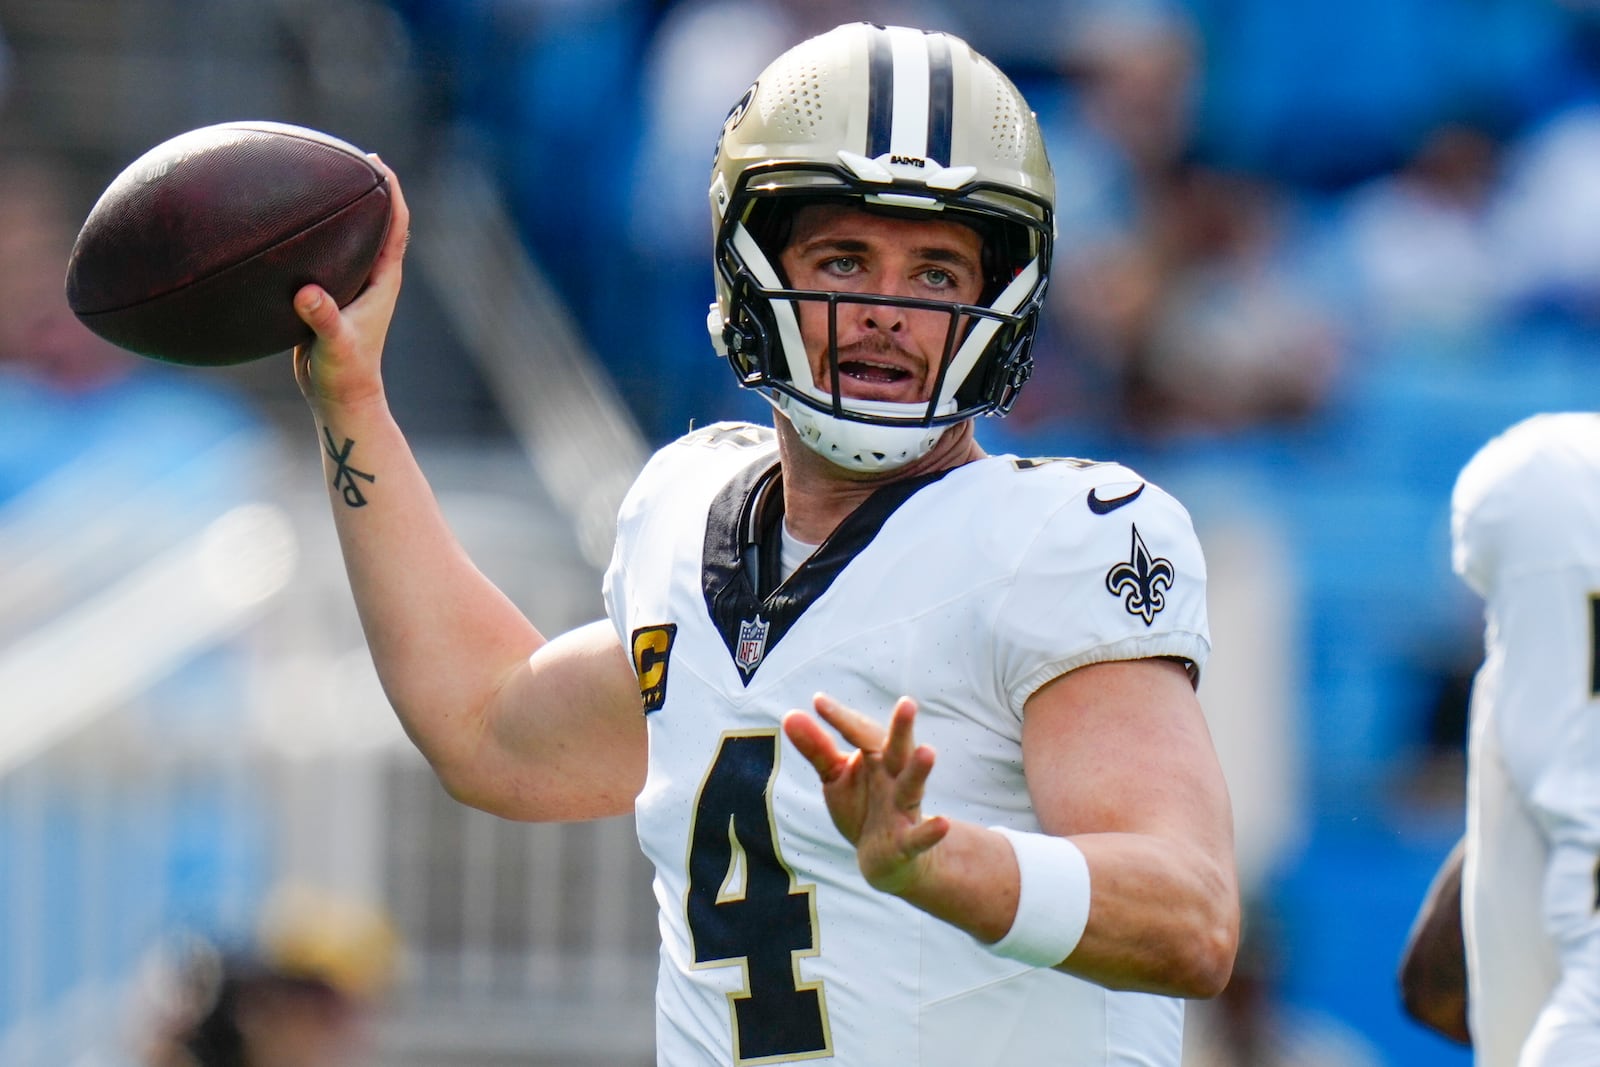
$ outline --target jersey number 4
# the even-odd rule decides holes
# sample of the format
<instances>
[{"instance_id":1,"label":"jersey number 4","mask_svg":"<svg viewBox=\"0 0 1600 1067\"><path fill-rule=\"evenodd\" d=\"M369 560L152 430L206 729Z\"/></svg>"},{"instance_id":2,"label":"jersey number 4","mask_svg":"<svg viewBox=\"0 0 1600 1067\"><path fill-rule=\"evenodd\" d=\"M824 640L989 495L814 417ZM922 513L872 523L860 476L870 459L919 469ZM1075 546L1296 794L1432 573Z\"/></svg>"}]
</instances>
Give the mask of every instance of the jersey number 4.
<instances>
[{"instance_id":1,"label":"jersey number 4","mask_svg":"<svg viewBox=\"0 0 1600 1067\"><path fill-rule=\"evenodd\" d=\"M776 732L725 735L698 794L691 839L686 910L697 967L742 966L745 988L729 997L733 1019L734 1062L742 1065L810 1058L831 1053L822 984L800 981L799 959L819 952L813 886L800 885L779 853L771 793L776 772L779 740Z\"/></svg>"}]
</instances>

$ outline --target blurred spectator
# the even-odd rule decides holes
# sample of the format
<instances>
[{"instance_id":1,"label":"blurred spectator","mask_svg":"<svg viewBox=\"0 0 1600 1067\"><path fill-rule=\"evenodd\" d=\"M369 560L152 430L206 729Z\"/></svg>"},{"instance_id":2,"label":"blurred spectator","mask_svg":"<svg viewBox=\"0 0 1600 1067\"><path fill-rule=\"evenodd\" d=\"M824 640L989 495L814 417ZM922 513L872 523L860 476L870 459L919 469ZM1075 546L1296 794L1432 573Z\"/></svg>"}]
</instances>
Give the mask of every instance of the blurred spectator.
<instances>
[{"instance_id":1,"label":"blurred spectator","mask_svg":"<svg viewBox=\"0 0 1600 1067\"><path fill-rule=\"evenodd\" d=\"M1155 438L1188 432L1229 433L1264 425L1289 425L1315 414L1329 393L1343 356L1331 316L1299 283L1284 260L1284 214L1289 208L1279 189L1257 178L1192 166L1174 171L1150 211L1156 290L1141 336L1134 336L1123 372L1128 391L1126 416L1136 432Z\"/></svg>"},{"instance_id":2,"label":"blurred spectator","mask_svg":"<svg viewBox=\"0 0 1600 1067\"><path fill-rule=\"evenodd\" d=\"M1055 416L1045 404L1098 423L1107 434L1154 440L1188 432L1224 433L1302 417L1320 406L1340 364L1339 342L1328 315L1286 266L1287 232L1297 205L1271 180L1208 166L1195 157L1195 123L1203 56L1200 33L1186 8L1165 0L1113 3L1095 1L1073 7L1065 24L1060 93L1044 125L1060 189L1059 242L1041 384L1017 414L1045 429ZM1072 368L1066 375L1045 360Z\"/></svg>"},{"instance_id":3,"label":"blurred spectator","mask_svg":"<svg viewBox=\"0 0 1600 1067\"><path fill-rule=\"evenodd\" d=\"M1600 324L1600 185L1594 178L1600 171L1600 103L1574 107L1533 128L1514 146L1508 159L1505 188L1497 213L1498 265L1512 285L1512 296L1521 311L1550 311L1588 325Z\"/></svg>"},{"instance_id":4,"label":"blurred spectator","mask_svg":"<svg viewBox=\"0 0 1600 1067\"><path fill-rule=\"evenodd\" d=\"M1332 318L1286 263L1286 215L1292 207L1277 188L1260 179L1185 163L1150 181L1142 193L1139 225L1129 239L1102 245L1094 255L1075 256L1053 290L1052 310L1064 334L1067 359L1089 363L1100 380L1097 396L1112 399L1110 418L1115 428L1151 442L1191 433L1231 433L1265 425L1290 424L1316 413L1334 384L1342 361L1342 342Z\"/></svg>"},{"instance_id":5,"label":"blurred spectator","mask_svg":"<svg viewBox=\"0 0 1600 1067\"><path fill-rule=\"evenodd\" d=\"M230 951L203 941L192 941L154 967L145 990L152 1031L141 1054L144 1067L356 1067L370 1061L373 1051L372 1018L394 972L397 944L391 924L381 913L352 899L292 886L269 901L257 944Z\"/></svg>"},{"instance_id":6,"label":"blurred spectator","mask_svg":"<svg viewBox=\"0 0 1600 1067\"><path fill-rule=\"evenodd\" d=\"M1056 174L1059 240L1057 256L1070 262L1097 255L1104 246L1135 241L1146 196L1191 148L1201 55L1198 34L1186 10L1167 0L1093 0L1072 6L1057 32L1062 36L1059 80L1054 92L1039 93L1040 119Z\"/></svg>"},{"instance_id":7,"label":"blurred spectator","mask_svg":"<svg viewBox=\"0 0 1600 1067\"><path fill-rule=\"evenodd\" d=\"M1347 244L1353 316L1363 330L1383 339L1440 336L1458 339L1495 326L1505 312L1505 289L1493 224L1501 153L1496 135L1480 125L1452 120L1431 130L1405 165L1356 189L1348 198L1338 221L1341 239Z\"/></svg>"},{"instance_id":8,"label":"blurred spectator","mask_svg":"<svg viewBox=\"0 0 1600 1067\"><path fill-rule=\"evenodd\" d=\"M1073 438L1118 435L1125 426L1123 369L1132 334L1146 321L1158 289L1154 266L1142 241L1151 189L1189 149L1197 82L1199 40L1187 11L1166 0L1089 0L1066 6L1056 22L1040 31L1057 39L1056 71L1030 90L1053 166L1057 189L1055 275L1035 352L1035 378L997 434L1018 450L1099 449L1102 444Z\"/></svg>"}]
</instances>

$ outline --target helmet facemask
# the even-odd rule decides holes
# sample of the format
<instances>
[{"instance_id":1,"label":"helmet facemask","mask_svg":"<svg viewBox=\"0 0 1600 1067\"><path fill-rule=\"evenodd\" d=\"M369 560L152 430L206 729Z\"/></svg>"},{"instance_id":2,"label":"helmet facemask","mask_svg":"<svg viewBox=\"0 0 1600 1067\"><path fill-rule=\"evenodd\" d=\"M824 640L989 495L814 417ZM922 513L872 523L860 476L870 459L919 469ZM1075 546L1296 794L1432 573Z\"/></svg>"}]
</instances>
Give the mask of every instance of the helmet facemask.
<instances>
[{"instance_id":1,"label":"helmet facemask","mask_svg":"<svg viewBox=\"0 0 1600 1067\"><path fill-rule=\"evenodd\" d=\"M953 37L860 24L841 28L790 51L762 76L792 79L796 53L821 50L822 62L840 62L867 37L880 52L892 37L898 50L926 47L930 54L962 57L956 81L982 100L999 93L1003 116L1026 126L1011 141L1028 143L1029 151L996 164L947 166L932 158L886 152L872 159L842 147L829 154L821 143L800 146L791 158L757 158L771 147L771 129L742 130L744 117L764 104L759 80L725 124L711 196L717 219L715 260L719 298L707 323L742 384L761 392L791 423L806 444L839 466L861 471L897 469L927 453L948 427L981 414L1005 414L1032 370L1029 351L1044 293L1051 247L1053 186L1033 120L1004 76ZM778 264L796 212L805 204L840 203L874 213L965 223L982 237L984 288L977 304L791 287ZM881 305L948 317L944 348L927 403L874 401L842 396L837 324L841 305ZM826 305L828 382L816 382L801 332L799 307L810 302ZM802 72L827 86L813 54ZM813 86L814 110L826 112L829 94ZM758 141L741 161L741 131ZM1000 122L986 113L968 121ZM841 69L833 83L855 74Z\"/></svg>"}]
</instances>

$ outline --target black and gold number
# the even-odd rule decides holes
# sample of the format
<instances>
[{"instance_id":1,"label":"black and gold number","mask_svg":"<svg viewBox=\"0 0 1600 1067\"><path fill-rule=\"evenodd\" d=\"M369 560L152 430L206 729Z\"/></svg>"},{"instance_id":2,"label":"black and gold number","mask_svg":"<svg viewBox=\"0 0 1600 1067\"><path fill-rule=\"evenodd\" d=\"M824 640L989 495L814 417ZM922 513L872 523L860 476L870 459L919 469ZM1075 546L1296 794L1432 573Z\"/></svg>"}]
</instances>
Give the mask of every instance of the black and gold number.
<instances>
[{"instance_id":1,"label":"black and gold number","mask_svg":"<svg viewBox=\"0 0 1600 1067\"><path fill-rule=\"evenodd\" d=\"M832 1053L823 986L800 980L799 960L820 951L813 885L800 885L779 852L771 797L780 745L777 731L725 734L698 794L691 833L686 911L696 967L742 966L745 978L742 990L729 996L736 1064L747 1065L821 1057Z\"/></svg>"},{"instance_id":2,"label":"black and gold number","mask_svg":"<svg viewBox=\"0 0 1600 1067\"><path fill-rule=\"evenodd\" d=\"M1037 469L1050 464L1062 463L1078 469L1085 469L1096 466L1102 465L1103 461L1090 460L1073 457L1034 457L1030 458L1017 458L1013 460L1013 466L1018 470L1028 470Z\"/></svg>"}]
</instances>

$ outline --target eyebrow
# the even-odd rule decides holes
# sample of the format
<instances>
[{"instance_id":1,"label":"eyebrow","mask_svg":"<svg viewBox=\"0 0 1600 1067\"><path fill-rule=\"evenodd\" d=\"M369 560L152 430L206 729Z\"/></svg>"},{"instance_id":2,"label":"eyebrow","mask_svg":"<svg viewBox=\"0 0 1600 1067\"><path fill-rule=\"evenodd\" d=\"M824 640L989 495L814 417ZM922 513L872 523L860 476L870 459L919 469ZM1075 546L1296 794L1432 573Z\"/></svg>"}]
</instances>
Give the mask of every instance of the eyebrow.
<instances>
[{"instance_id":1,"label":"eyebrow","mask_svg":"<svg viewBox=\"0 0 1600 1067\"><path fill-rule=\"evenodd\" d=\"M811 255L823 252L858 254L869 253L874 250L869 242L857 238L845 237L826 237L800 242L796 250L799 255ZM910 253L914 257L938 263L946 263L976 271L979 267L975 260L954 248L942 245L928 245L911 249Z\"/></svg>"}]
</instances>

